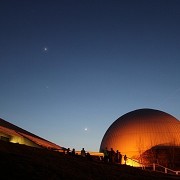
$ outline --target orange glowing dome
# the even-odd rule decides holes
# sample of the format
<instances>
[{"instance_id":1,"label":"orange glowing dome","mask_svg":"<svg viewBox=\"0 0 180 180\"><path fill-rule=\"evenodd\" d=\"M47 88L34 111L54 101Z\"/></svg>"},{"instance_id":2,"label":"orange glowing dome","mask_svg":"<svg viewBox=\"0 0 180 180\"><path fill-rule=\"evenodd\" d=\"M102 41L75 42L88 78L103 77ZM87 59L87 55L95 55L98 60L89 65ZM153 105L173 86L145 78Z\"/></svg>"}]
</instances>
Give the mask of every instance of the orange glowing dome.
<instances>
[{"instance_id":1,"label":"orange glowing dome","mask_svg":"<svg viewBox=\"0 0 180 180\"><path fill-rule=\"evenodd\" d=\"M119 118L109 127L104 136L102 140L100 148L101 153L107 147L108 149L112 148L115 150L119 150L123 155L126 154L130 158L135 158L140 157L140 155L149 149L158 146L180 146L180 121L171 115L161 111L152 109L140 109L128 113L124 115Z\"/></svg>"}]
</instances>

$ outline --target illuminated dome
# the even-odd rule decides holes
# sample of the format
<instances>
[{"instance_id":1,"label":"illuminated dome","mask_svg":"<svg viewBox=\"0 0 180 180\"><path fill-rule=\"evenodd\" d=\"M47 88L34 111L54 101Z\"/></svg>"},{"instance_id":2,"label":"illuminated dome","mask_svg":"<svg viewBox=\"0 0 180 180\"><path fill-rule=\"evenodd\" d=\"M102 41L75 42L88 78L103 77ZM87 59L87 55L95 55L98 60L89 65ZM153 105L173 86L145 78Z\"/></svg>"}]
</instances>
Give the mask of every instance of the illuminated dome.
<instances>
[{"instance_id":1,"label":"illuminated dome","mask_svg":"<svg viewBox=\"0 0 180 180\"><path fill-rule=\"evenodd\" d=\"M140 156L148 150L154 148L154 147L176 146L176 147L180 145L180 122L174 117L164 112L158 110L150 109L140 109L128 113L124 115L119 118L109 127L104 136L101 143L100 149L101 153L107 146L108 149L112 148L115 150L119 150L122 154L126 154L130 158L138 159Z\"/></svg>"}]
</instances>

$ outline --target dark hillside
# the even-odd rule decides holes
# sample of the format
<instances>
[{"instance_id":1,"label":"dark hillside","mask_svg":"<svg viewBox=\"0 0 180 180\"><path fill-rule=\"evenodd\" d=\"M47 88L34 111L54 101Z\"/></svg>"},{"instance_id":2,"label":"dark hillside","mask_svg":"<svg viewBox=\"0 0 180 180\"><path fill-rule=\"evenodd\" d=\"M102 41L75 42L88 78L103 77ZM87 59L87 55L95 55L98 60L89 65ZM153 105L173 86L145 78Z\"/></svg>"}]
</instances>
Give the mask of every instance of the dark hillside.
<instances>
[{"instance_id":1,"label":"dark hillside","mask_svg":"<svg viewBox=\"0 0 180 180\"><path fill-rule=\"evenodd\" d=\"M164 174L152 172L145 171L135 168L123 165L117 165L105 164L99 161L93 161L83 158L79 156L74 157L57 152L52 151L45 149L41 149L29 147L24 145L14 144L6 142L0 141L0 159L1 179L31 179L55 180L66 179L101 180L130 179L137 179L139 180L144 179L148 180L153 179L179 179L172 176L165 176Z\"/></svg>"}]
</instances>

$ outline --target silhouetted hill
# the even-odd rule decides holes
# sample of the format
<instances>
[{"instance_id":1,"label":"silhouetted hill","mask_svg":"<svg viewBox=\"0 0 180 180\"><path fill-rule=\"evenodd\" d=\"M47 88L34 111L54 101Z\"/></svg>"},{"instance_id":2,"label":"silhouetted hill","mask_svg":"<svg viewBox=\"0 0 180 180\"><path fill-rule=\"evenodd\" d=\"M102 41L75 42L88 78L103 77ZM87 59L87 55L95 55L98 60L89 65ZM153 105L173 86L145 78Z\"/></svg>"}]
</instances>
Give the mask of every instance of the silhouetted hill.
<instances>
[{"instance_id":1,"label":"silhouetted hill","mask_svg":"<svg viewBox=\"0 0 180 180\"><path fill-rule=\"evenodd\" d=\"M102 180L131 179L137 179L139 180L144 179L148 180L155 179L180 179L180 177L169 176L159 173L145 171L135 168L129 166L121 165L117 165L105 164L99 161L91 160L77 156L74 157L57 152L46 149L42 149L30 147L23 145L15 144L7 142L0 141L0 166L1 178L2 180L15 179L21 179L42 180L60 180L64 179L83 180Z\"/></svg>"}]
</instances>

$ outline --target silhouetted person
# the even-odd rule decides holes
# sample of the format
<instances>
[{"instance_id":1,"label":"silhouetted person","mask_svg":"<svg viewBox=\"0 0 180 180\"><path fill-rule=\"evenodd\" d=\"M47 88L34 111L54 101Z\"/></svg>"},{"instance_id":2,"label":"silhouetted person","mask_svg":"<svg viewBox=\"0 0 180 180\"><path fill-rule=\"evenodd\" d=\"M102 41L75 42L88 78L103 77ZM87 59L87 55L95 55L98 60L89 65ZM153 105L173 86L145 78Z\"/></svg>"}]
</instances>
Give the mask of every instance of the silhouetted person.
<instances>
[{"instance_id":1,"label":"silhouetted person","mask_svg":"<svg viewBox=\"0 0 180 180\"><path fill-rule=\"evenodd\" d=\"M119 151L119 163L122 164L122 155Z\"/></svg>"},{"instance_id":2,"label":"silhouetted person","mask_svg":"<svg viewBox=\"0 0 180 180\"><path fill-rule=\"evenodd\" d=\"M109 153L107 147L106 147L103 153L104 153L104 162L107 162L105 163L109 162Z\"/></svg>"},{"instance_id":3,"label":"silhouetted person","mask_svg":"<svg viewBox=\"0 0 180 180\"><path fill-rule=\"evenodd\" d=\"M73 156L75 156L75 149L73 147L71 154Z\"/></svg>"},{"instance_id":4,"label":"silhouetted person","mask_svg":"<svg viewBox=\"0 0 180 180\"><path fill-rule=\"evenodd\" d=\"M109 161L112 163L116 162L115 161L115 152L112 147L109 153Z\"/></svg>"},{"instance_id":5,"label":"silhouetted person","mask_svg":"<svg viewBox=\"0 0 180 180\"><path fill-rule=\"evenodd\" d=\"M127 158L126 154L125 156L124 154L124 161L126 165Z\"/></svg>"},{"instance_id":6,"label":"silhouetted person","mask_svg":"<svg viewBox=\"0 0 180 180\"><path fill-rule=\"evenodd\" d=\"M88 160L92 160L92 158L89 152L86 153L86 157Z\"/></svg>"},{"instance_id":7,"label":"silhouetted person","mask_svg":"<svg viewBox=\"0 0 180 180\"><path fill-rule=\"evenodd\" d=\"M70 153L70 148L68 148L66 152L69 156Z\"/></svg>"},{"instance_id":8,"label":"silhouetted person","mask_svg":"<svg viewBox=\"0 0 180 180\"><path fill-rule=\"evenodd\" d=\"M117 163L121 163L119 162L120 160L120 153L117 149L115 156L115 162Z\"/></svg>"},{"instance_id":9,"label":"silhouetted person","mask_svg":"<svg viewBox=\"0 0 180 180\"><path fill-rule=\"evenodd\" d=\"M83 147L81 151L81 156L84 157L86 156L86 153Z\"/></svg>"},{"instance_id":10,"label":"silhouetted person","mask_svg":"<svg viewBox=\"0 0 180 180\"><path fill-rule=\"evenodd\" d=\"M122 160L122 155L117 149L115 156L115 162L121 164Z\"/></svg>"}]
</instances>

